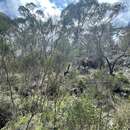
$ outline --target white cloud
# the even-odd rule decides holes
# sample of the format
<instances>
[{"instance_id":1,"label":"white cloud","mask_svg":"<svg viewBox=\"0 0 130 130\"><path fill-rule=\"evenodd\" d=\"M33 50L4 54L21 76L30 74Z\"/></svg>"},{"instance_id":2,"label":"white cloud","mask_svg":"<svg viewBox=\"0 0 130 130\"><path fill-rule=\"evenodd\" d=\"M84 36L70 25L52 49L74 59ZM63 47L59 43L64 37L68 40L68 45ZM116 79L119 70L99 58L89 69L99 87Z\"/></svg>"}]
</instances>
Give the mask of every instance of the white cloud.
<instances>
[{"instance_id":1,"label":"white cloud","mask_svg":"<svg viewBox=\"0 0 130 130\"><path fill-rule=\"evenodd\" d=\"M107 2L112 4L116 2L121 2L125 4L126 5L126 9L119 14L113 21L113 25L116 26L127 26L130 21L130 14L129 16L130 12L130 0L97 0L100 2Z\"/></svg>"},{"instance_id":2,"label":"white cloud","mask_svg":"<svg viewBox=\"0 0 130 130\"><path fill-rule=\"evenodd\" d=\"M52 3L48 0L39 0L39 4L41 4L41 7L45 9L45 14L53 16L59 16L61 12L61 10L60 9L56 7L56 5Z\"/></svg>"},{"instance_id":3,"label":"white cloud","mask_svg":"<svg viewBox=\"0 0 130 130\"><path fill-rule=\"evenodd\" d=\"M121 1L119 0L97 0L100 2L103 2L112 3L110 4Z\"/></svg>"},{"instance_id":4,"label":"white cloud","mask_svg":"<svg viewBox=\"0 0 130 130\"><path fill-rule=\"evenodd\" d=\"M0 11L4 12L9 15L9 16L14 17L18 16L18 7L21 5L25 5L27 3L32 2L39 6L40 9L44 10L45 15L46 17L51 16L55 17L56 16L60 16L61 11L62 9L57 7L54 3L50 2L50 0L0 0ZM130 0L97 0L100 2L107 2L113 4L111 3L120 2L126 2L127 8L127 10L126 11L119 14L116 19L115 21L116 25L117 23L121 25L126 26L130 20ZM65 5L64 4L66 5L63 7L67 6L67 4L72 2L75 3L79 1L80 0L60 0L62 1L58 3L61 4ZM57 0L54 1L57 2Z\"/></svg>"},{"instance_id":5,"label":"white cloud","mask_svg":"<svg viewBox=\"0 0 130 130\"><path fill-rule=\"evenodd\" d=\"M43 9L46 16L59 16L61 12L62 11L58 8L57 7L54 3L52 3L48 0L5 0L4 2L0 2L0 10L4 12L13 17L17 16L18 14L18 7L21 5L26 5L24 4L32 2L35 3L37 5L39 5L40 9ZM4 3L4 8L3 6Z\"/></svg>"}]
</instances>

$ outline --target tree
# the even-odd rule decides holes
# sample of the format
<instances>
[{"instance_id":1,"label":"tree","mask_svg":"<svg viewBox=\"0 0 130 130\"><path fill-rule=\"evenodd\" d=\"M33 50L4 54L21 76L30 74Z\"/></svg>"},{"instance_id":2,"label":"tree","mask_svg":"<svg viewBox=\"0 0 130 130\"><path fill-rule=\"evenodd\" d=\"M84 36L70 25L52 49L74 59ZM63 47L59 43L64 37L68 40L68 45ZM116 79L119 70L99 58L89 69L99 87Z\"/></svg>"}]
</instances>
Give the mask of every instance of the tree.
<instances>
[{"instance_id":1,"label":"tree","mask_svg":"<svg viewBox=\"0 0 130 130\"><path fill-rule=\"evenodd\" d=\"M70 38L72 39L74 46L77 46L78 43L78 48L82 48L82 50L85 56L90 57L90 56L97 57L99 64L98 62L100 69L102 66L105 59L107 61L105 57L109 56L110 52L111 54L112 49L115 45L113 38L115 32L113 27L112 24L112 19L116 17L119 12L123 9L123 5L121 3L117 3L114 5L112 5L104 3L100 4L97 0L89 1L90 0L84 1L86 0L82 1L82 0L81 1L74 5L74 4L69 5L63 12L61 16L62 16L63 25L65 29L69 32ZM109 69L110 71L110 66Z\"/></svg>"},{"instance_id":2,"label":"tree","mask_svg":"<svg viewBox=\"0 0 130 130\"><path fill-rule=\"evenodd\" d=\"M19 76L20 83L18 87L12 89L20 96L19 100L23 107L17 104L19 110L30 113L30 117L27 123L26 130L29 128L29 125L33 118L39 111L44 113L45 109L45 103L49 104L50 100L53 102L51 106L54 114L53 120L51 119L53 126L51 127L56 128L57 126L57 106L60 99L63 95L61 93L61 87L64 87L61 85L64 81L64 72L66 68L70 62L72 58L72 47L65 33L62 33L62 26L58 26L62 23L59 21L54 21L50 18L44 21L41 17L44 17L42 10L37 10L37 7L32 3L19 7L19 11L22 17L14 20L15 24L15 31L10 33L10 42L13 47L13 52L15 56L15 63L16 61L15 71ZM36 10L35 15L33 12Z\"/></svg>"}]
</instances>

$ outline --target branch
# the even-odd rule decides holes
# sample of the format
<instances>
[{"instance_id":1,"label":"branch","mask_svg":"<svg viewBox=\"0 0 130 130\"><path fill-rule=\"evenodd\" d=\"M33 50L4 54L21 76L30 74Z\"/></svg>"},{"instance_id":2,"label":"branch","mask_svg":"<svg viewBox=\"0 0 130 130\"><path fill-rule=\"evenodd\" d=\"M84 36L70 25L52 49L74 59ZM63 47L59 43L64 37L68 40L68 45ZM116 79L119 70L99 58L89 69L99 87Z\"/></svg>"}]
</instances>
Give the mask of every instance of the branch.
<instances>
[{"instance_id":1,"label":"branch","mask_svg":"<svg viewBox=\"0 0 130 130\"><path fill-rule=\"evenodd\" d=\"M27 126L25 130L28 130L30 122L31 122L34 115L33 113L28 121Z\"/></svg>"},{"instance_id":2,"label":"branch","mask_svg":"<svg viewBox=\"0 0 130 130\"><path fill-rule=\"evenodd\" d=\"M112 69L112 68L111 64L109 60L106 56L103 56L107 62L110 72Z\"/></svg>"},{"instance_id":3,"label":"branch","mask_svg":"<svg viewBox=\"0 0 130 130\"><path fill-rule=\"evenodd\" d=\"M127 55L125 53L117 57L113 63L112 68L113 70L115 66L119 59L120 59L125 56L129 56Z\"/></svg>"}]
</instances>

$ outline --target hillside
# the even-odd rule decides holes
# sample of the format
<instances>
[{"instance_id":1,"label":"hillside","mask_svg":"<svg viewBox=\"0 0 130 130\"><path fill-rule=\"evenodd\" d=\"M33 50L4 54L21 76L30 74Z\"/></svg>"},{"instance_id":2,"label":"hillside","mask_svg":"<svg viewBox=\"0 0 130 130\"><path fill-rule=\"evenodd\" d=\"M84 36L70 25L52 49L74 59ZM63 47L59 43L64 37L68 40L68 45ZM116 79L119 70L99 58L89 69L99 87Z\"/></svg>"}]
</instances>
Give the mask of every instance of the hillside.
<instances>
[{"instance_id":1,"label":"hillside","mask_svg":"<svg viewBox=\"0 0 130 130\"><path fill-rule=\"evenodd\" d=\"M51 18L45 19L44 11L37 9L36 5L32 3L19 7L20 16L12 20L4 14L0 12L0 129L3 130L130 130L130 31L129 27L122 27L118 28L113 25L113 19L115 19L120 12L124 10L122 3L111 4L105 3L100 3L96 0L81 0L77 3L68 5L62 12L60 18Z\"/></svg>"}]
</instances>

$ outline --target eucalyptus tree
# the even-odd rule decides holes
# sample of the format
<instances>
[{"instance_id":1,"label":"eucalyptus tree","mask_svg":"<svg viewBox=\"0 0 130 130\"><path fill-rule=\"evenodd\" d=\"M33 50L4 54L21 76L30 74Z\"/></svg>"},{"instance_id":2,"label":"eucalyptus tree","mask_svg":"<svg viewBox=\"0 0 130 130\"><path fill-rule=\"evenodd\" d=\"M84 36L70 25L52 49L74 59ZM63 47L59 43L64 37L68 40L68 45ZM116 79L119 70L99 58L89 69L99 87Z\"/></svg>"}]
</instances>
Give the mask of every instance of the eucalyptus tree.
<instances>
[{"instance_id":1,"label":"eucalyptus tree","mask_svg":"<svg viewBox=\"0 0 130 130\"><path fill-rule=\"evenodd\" d=\"M113 20L124 7L121 3L117 3L113 5L106 3L98 3L98 1L96 0L81 0L76 4L72 4L67 7L62 13L61 18L62 16L62 22L65 31L69 32L69 37L74 45L74 46L78 46L78 47L82 53L78 54L80 55L82 54L88 57L91 56L97 57L98 60L99 58L99 65L101 68L102 63L104 60L104 56L106 57L107 55L106 51L109 52L108 50L111 50L110 45L114 46L114 42L113 38L114 34L112 22Z\"/></svg>"},{"instance_id":2,"label":"eucalyptus tree","mask_svg":"<svg viewBox=\"0 0 130 130\"><path fill-rule=\"evenodd\" d=\"M11 44L10 45L9 37L8 37L10 32L14 26L13 19L12 21L9 17L2 13L0 13L0 78L1 80L0 85L0 89L1 95L3 95L6 99L10 98L10 103L11 105L7 106L9 107L4 110L5 111L11 108L11 115L12 113L13 117L16 117L16 105L14 99L14 95L12 83L13 77L13 71L11 67L12 66L13 68L13 64L12 64L14 59L14 55ZM5 103L1 101L4 107L4 104L6 107L6 102ZM1 98L0 100L2 100Z\"/></svg>"},{"instance_id":3,"label":"eucalyptus tree","mask_svg":"<svg viewBox=\"0 0 130 130\"><path fill-rule=\"evenodd\" d=\"M14 32L12 32L12 42L14 46L14 52L16 59L17 64L16 67L16 73L19 75L20 83L17 87L17 91L21 98L20 99L22 104L26 104L23 111L29 112L31 115L26 128L27 130L34 115L38 112L48 112L48 106L51 99L52 102L51 109L54 114L54 118L50 120L53 124L53 128L57 127L57 105L60 101L63 96L61 92L64 85L64 72L66 68L70 62L72 58L72 51L70 42L67 38L67 34L61 30L63 29L60 20L55 20L52 18L46 18L43 11L38 9L36 5L32 3L30 3L25 6L19 6L19 10L21 17L14 19L15 25ZM20 104L18 109L23 109ZM47 114L44 118L49 116Z\"/></svg>"}]
</instances>

